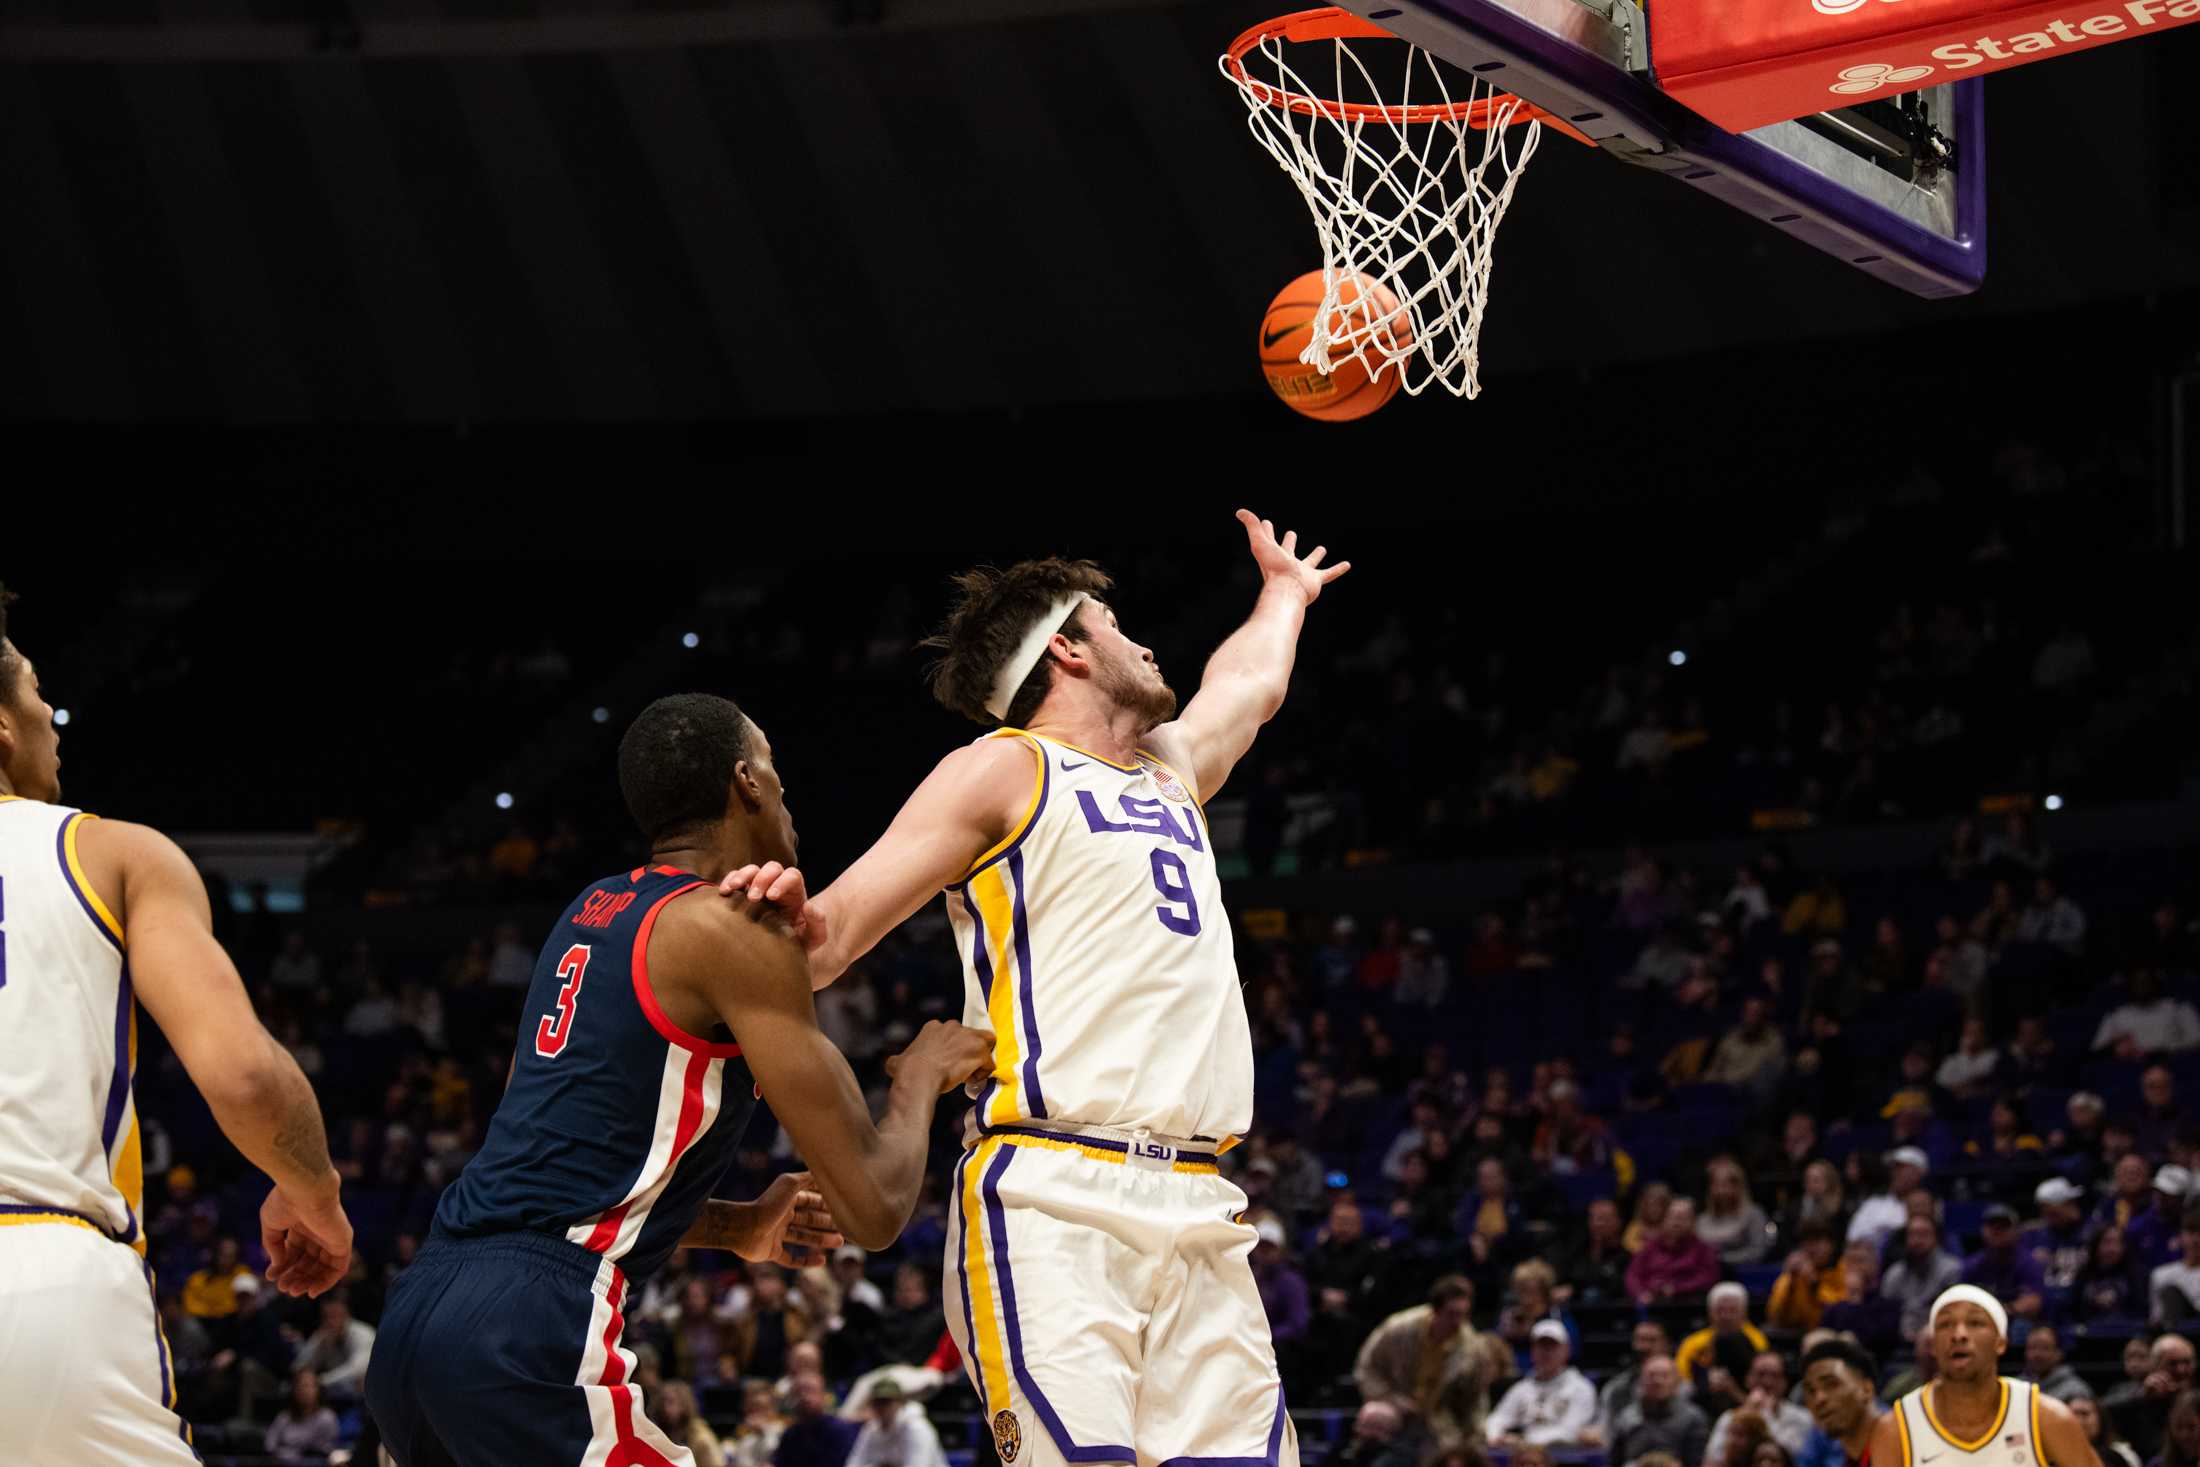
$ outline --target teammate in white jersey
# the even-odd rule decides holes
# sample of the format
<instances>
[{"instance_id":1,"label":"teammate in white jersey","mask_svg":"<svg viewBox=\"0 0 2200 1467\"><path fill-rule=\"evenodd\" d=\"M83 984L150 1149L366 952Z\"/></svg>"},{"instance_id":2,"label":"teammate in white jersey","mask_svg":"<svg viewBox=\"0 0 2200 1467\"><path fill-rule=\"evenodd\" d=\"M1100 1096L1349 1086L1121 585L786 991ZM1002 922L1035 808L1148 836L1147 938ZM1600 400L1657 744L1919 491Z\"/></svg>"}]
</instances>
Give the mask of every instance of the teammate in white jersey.
<instances>
[{"instance_id":1,"label":"teammate in white jersey","mask_svg":"<svg viewBox=\"0 0 2200 1467\"><path fill-rule=\"evenodd\" d=\"M154 1016L232 1143L277 1184L260 1213L272 1284L291 1296L323 1293L347 1272L351 1241L317 1103L299 1068L258 1022L235 970L212 936L205 889L187 858L169 839L143 826L103 821L60 805L58 737L34 669L6 636L6 594L0 591L0 1384L0 1460L29 1467L194 1463L188 1427L176 1415L173 1377L144 1252L140 1142L132 1095L138 1002Z\"/></svg>"},{"instance_id":2,"label":"teammate in white jersey","mask_svg":"<svg viewBox=\"0 0 2200 1467\"><path fill-rule=\"evenodd\" d=\"M1252 1122L1253 1078L1249 1031L1202 805L1214 796L1285 696L1306 607L1347 568L1240 510L1263 586L1252 617L1214 653L1183 716L1150 651L1129 639L1100 595L1112 582L1092 563L1050 559L966 573L938 646L935 697L996 730L941 761L875 845L827 890L807 900L799 873L771 867L730 873L723 888L787 906L811 952L813 982L821 987L943 888L965 974L967 1024L995 1033L995 1067L978 1096L946 1251L946 1312L1004 1463L1291 1467L1298 1459L1265 1316L1247 1260L1257 1236L1240 1218L1246 1200L1214 1161Z\"/></svg>"},{"instance_id":3,"label":"teammate in white jersey","mask_svg":"<svg viewBox=\"0 0 2200 1467\"><path fill-rule=\"evenodd\" d=\"M1991 1293L1972 1285L1957 1285L1937 1297L1930 1318L1938 1378L1900 1398L1875 1426L1866 1462L1871 1467L2098 1467L2099 1459L2075 1417L2064 1403L2041 1393L2033 1382L2000 1376L1997 1364L2008 1344L2006 1310Z\"/></svg>"}]
</instances>

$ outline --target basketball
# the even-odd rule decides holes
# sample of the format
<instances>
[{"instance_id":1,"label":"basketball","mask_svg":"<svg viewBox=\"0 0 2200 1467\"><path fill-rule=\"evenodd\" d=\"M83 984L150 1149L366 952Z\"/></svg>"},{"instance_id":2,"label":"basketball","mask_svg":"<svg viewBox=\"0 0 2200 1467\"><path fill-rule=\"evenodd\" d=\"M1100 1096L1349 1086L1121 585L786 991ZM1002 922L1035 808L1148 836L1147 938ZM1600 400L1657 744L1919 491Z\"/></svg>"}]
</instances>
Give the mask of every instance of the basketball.
<instances>
[{"instance_id":1,"label":"basketball","mask_svg":"<svg viewBox=\"0 0 2200 1467\"><path fill-rule=\"evenodd\" d=\"M1401 372L1393 367L1371 375L1362 360L1348 356L1336 361L1328 375L1298 359L1311 338L1312 324L1324 293L1323 273L1316 269L1293 280L1270 302L1259 329L1260 363L1271 390L1288 406L1306 416L1325 421L1349 421L1371 414L1392 399L1400 386ZM1411 345L1412 330L1394 292L1362 273L1341 282L1339 313L1331 328L1334 336L1376 323L1375 349Z\"/></svg>"}]
</instances>

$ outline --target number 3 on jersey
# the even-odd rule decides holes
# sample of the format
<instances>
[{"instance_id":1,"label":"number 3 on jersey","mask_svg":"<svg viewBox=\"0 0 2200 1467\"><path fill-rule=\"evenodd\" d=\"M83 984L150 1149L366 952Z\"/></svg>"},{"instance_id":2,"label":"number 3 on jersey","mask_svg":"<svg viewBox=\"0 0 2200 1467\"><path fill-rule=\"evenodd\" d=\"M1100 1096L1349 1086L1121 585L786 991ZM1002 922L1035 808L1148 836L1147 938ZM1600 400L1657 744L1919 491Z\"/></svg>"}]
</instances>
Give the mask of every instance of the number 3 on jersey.
<instances>
[{"instance_id":1,"label":"number 3 on jersey","mask_svg":"<svg viewBox=\"0 0 2200 1467\"><path fill-rule=\"evenodd\" d=\"M541 1016L534 1045L538 1055L553 1059L563 1051L571 1032L579 995L590 956L590 947L586 944L575 944L567 950L557 965L556 974L564 981L557 997L557 1012Z\"/></svg>"}]
</instances>

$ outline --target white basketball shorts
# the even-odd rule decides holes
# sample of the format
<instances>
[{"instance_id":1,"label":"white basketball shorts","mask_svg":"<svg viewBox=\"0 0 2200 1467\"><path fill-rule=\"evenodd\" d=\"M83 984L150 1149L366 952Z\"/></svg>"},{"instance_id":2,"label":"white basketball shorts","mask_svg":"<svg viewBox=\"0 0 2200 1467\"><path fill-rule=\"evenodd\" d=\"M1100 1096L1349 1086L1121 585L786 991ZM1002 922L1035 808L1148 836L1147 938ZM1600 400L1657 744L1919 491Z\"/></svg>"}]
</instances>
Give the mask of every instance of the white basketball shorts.
<instances>
[{"instance_id":1,"label":"white basketball shorts","mask_svg":"<svg viewBox=\"0 0 2200 1467\"><path fill-rule=\"evenodd\" d=\"M148 1267L136 1251L91 1227L18 1209L0 1214L0 1383L0 1438L9 1467L155 1467L199 1461L176 1410L170 1356L160 1330Z\"/></svg>"},{"instance_id":2,"label":"white basketball shorts","mask_svg":"<svg viewBox=\"0 0 2200 1467\"><path fill-rule=\"evenodd\" d=\"M1285 1405L1268 1323L1248 1262L1255 1229L1238 1221L1247 1199L1216 1170L1211 1147L1036 1122L989 1130L959 1162L944 1272L946 1321L981 1401L1004 1467L1121 1463L1145 1467L1298 1467L1298 1444Z\"/></svg>"}]
</instances>

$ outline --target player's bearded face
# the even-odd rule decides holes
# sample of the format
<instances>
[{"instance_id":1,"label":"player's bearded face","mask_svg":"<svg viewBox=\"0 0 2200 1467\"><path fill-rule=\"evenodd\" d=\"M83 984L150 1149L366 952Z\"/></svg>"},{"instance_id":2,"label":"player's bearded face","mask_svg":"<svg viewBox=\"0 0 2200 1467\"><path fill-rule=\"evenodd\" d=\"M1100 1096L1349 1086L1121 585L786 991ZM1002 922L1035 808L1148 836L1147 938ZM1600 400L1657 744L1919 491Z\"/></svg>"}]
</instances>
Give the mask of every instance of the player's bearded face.
<instances>
[{"instance_id":1,"label":"player's bearded face","mask_svg":"<svg viewBox=\"0 0 2200 1467\"><path fill-rule=\"evenodd\" d=\"M1155 665L1126 653L1119 647L1110 647L1100 661L1099 673L1104 691L1118 706L1140 714L1148 728L1174 719L1178 706L1176 695L1161 677Z\"/></svg>"}]
</instances>

